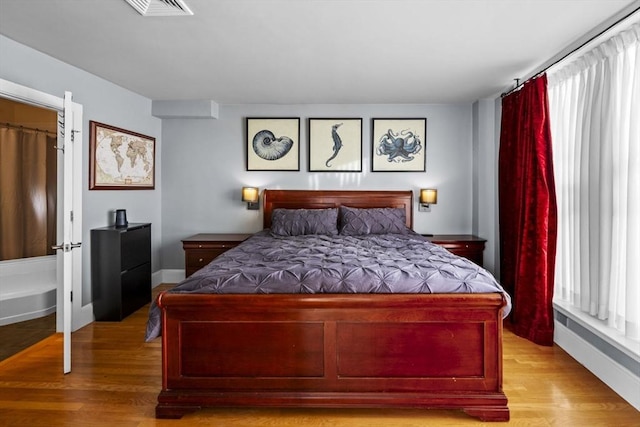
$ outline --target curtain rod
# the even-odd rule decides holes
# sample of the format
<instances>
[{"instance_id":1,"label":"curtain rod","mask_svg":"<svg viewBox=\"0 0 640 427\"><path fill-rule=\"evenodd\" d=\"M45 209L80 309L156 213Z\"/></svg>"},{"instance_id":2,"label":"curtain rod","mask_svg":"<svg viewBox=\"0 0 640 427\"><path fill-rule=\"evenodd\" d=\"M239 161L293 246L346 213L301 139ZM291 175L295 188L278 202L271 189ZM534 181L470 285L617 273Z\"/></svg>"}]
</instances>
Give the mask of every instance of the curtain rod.
<instances>
[{"instance_id":1,"label":"curtain rod","mask_svg":"<svg viewBox=\"0 0 640 427\"><path fill-rule=\"evenodd\" d=\"M9 128L24 130L39 132L47 133L55 135L57 135L57 132L41 129L24 126L20 125L16 125L11 123L2 123L0 126L3 126Z\"/></svg>"},{"instance_id":2,"label":"curtain rod","mask_svg":"<svg viewBox=\"0 0 640 427\"><path fill-rule=\"evenodd\" d=\"M518 90L526 83L536 78L551 68L586 46L590 43L597 39L616 26L629 18L640 10L640 6L633 9L626 13L602 30L598 32L579 45L560 57L525 79L515 78L516 86L513 88L501 94L502 98Z\"/></svg>"}]
</instances>

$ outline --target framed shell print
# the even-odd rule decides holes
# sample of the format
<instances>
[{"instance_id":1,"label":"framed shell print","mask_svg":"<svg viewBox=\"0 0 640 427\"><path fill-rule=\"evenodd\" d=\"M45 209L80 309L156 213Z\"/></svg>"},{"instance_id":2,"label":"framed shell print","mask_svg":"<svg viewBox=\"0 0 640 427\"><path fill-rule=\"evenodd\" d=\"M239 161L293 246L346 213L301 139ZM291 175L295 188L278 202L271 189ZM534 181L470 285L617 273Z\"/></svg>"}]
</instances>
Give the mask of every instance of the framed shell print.
<instances>
[{"instance_id":1,"label":"framed shell print","mask_svg":"<svg viewBox=\"0 0 640 427\"><path fill-rule=\"evenodd\" d=\"M299 171L300 141L300 118L246 118L247 139L246 143L247 151L246 167L248 171Z\"/></svg>"}]
</instances>

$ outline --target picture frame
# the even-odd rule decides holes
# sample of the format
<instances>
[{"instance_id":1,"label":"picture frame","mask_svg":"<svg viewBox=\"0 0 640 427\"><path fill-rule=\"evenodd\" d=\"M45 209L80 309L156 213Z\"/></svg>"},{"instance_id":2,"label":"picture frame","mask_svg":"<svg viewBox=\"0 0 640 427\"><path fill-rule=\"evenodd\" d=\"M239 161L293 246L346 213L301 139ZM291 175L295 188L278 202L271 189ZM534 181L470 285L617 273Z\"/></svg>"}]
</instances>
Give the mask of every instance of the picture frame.
<instances>
[{"instance_id":1,"label":"picture frame","mask_svg":"<svg viewBox=\"0 0 640 427\"><path fill-rule=\"evenodd\" d=\"M308 167L310 172L362 172L362 118L310 118L308 123L309 145L308 153L309 157Z\"/></svg>"},{"instance_id":2,"label":"picture frame","mask_svg":"<svg viewBox=\"0 0 640 427\"><path fill-rule=\"evenodd\" d=\"M267 118L251 117L246 119L246 171L300 171L300 118L295 117L285 118Z\"/></svg>"},{"instance_id":3,"label":"picture frame","mask_svg":"<svg viewBox=\"0 0 640 427\"><path fill-rule=\"evenodd\" d=\"M90 120L90 134L89 141L90 145L89 178L89 190L147 190L155 188L155 138L150 136Z\"/></svg>"},{"instance_id":4,"label":"picture frame","mask_svg":"<svg viewBox=\"0 0 640 427\"><path fill-rule=\"evenodd\" d=\"M372 123L372 172L424 172L426 168L426 118L373 118Z\"/></svg>"}]
</instances>

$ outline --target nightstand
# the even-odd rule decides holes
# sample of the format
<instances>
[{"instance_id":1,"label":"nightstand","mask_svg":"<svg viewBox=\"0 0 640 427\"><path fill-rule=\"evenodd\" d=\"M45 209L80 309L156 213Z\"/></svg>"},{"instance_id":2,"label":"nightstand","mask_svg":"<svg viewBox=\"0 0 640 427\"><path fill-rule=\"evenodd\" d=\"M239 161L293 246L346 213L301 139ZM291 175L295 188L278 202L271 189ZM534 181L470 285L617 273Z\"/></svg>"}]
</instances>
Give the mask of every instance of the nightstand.
<instances>
[{"instance_id":1,"label":"nightstand","mask_svg":"<svg viewBox=\"0 0 640 427\"><path fill-rule=\"evenodd\" d=\"M250 234L228 234L200 233L182 240L183 246L185 253L185 277L188 277L201 268L226 251L234 247L252 235Z\"/></svg>"},{"instance_id":2,"label":"nightstand","mask_svg":"<svg viewBox=\"0 0 640 427\"><path fill-rule=\"evenodd\" d=\"M485 247L486 239L481 238L473 235L433 235L427 237L431 242L443 247L453 253L466 258L483 267L483 252Z\"/></svg>"}]
</instances>

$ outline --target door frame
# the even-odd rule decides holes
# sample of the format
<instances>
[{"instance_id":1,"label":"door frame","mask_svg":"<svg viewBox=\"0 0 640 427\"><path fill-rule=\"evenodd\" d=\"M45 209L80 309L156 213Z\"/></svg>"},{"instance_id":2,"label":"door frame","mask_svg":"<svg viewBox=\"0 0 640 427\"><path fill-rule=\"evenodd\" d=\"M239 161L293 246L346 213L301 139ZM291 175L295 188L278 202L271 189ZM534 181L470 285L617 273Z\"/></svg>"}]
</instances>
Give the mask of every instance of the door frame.
<instances>
[{"instance_id":1,"label":"door frame","mask_svg":"<svg viewBox=\"0 0 640 427\"><path fill-rule=\"evenodd\" d=\"M70 331L65 331L65 321L63 283L62 276L63 256L60 250L57 254L57 279L56 330L70 337L70 333L93 321L93 308L91 303L82 306L83 295L82 288L82 249L71 251L72 257L72 269L71 273L72 283L71 290L73 297L71 304L71 318ZM2 79L0 79L0 97L43 108L56 111L59 115L64 112L66 99ZM82 134L76 135L77 143L73 158L72 178L73 218L73 236L75 241L81 242L83 237L82 220L82 155L83 151ZM83 129L82 114L82 105L71 102L72 122L66 124L66 132L78 132ZM57 238L59 242L63 236L60 232L62 218L60 214L61 197L59 191L58 198L58 222ZM61 138L59 134L58 140L60 145ZM63 175L59 169L58 176Z\"/></svg>"}]
</instances>

